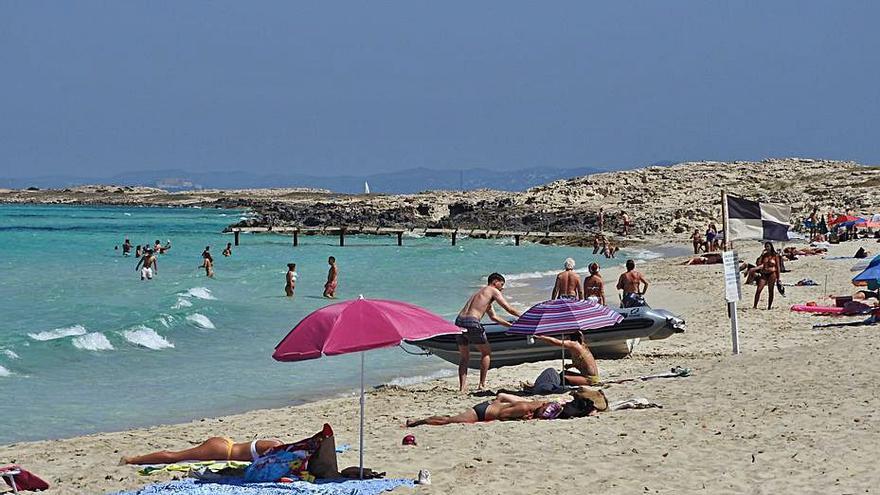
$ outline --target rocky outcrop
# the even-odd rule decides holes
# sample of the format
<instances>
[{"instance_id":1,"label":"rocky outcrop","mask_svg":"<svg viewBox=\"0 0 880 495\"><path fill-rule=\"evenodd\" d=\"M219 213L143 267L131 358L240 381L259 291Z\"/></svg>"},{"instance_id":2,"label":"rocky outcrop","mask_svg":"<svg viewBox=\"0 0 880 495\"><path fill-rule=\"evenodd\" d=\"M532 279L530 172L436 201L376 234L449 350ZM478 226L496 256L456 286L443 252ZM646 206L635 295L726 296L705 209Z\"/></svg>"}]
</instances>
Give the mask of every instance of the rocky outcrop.
<instances>
[{"instance_id":1,"label":"rocky outcrop","mask_svg":"<svg viewBox=\"0 0 880 495\"><path fill-rule=\"evenodd\" d=\"M622 231L621 214L625 211L632 219L631 237L684 238L695 228L703 229L710 221L720 225L720 195L723 187L731 193L757 200L792 205L793 223L808 215L814 205L824 212L830 209L864 214L880 212L880 167L868 167L851 162L788 158L749 162L690 162L667 167L656 167L596 174L554 182L519 193L486 190L468 191L435 191L409 195L345 195L313 190L274 189L223 191L219 190L171 193L157 189L108 186L91 186L60 191L0 191L0 202L23 202L95 204L191 205L252 209L258 215L233 226L358 226L436 228L492 229L536 231L594 232L598 230L597 213L601 207L605 212L605 231Z\"/></svg>"}]
</instances>

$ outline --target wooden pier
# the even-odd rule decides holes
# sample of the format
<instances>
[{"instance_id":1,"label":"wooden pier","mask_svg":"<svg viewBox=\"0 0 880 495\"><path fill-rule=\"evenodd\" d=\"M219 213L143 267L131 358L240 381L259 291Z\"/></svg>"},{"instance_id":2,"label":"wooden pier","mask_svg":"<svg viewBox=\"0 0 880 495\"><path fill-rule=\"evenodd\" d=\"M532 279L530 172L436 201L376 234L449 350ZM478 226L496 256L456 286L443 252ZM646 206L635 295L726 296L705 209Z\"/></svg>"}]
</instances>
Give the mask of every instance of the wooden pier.
<instances>
[{"instance_id":1,"label":"wooden pier","mask_svg":"<svg viewBox=\"0 0 880 495\"><path fill-rule=\"evenodd\" d=\"M327 226L323 227L249 227L233 228L234 244L240 245L240 233L292 235L292 246L299 246L299 234L310 235L338 235L339 246L344 247L346 234L359 234L396 236L398 246L403 246L403 237L405 233L420 234L427 237L446 236L451 237L451 245L455 246L460 235L478 238L514 238L515 245L519 246L522 239L577 238L583 238L592 235L586 232L516 231L488 229L412 228L372 227L339 227Z\"/></svg>"}]
</instances>

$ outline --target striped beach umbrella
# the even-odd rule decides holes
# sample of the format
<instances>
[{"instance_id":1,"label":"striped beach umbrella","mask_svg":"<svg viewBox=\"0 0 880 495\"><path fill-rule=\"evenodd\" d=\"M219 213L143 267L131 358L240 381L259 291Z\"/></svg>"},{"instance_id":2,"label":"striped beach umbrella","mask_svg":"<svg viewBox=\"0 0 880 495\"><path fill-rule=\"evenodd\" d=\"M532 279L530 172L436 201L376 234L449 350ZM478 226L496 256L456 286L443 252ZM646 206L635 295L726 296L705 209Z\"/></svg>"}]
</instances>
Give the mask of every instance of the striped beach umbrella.
<instances>
[{"instance_id":1,"label":"striped beach umbrella","mask_svg":"<svg viewBox=\"0 0 880 495\"><path fill-rule=\"evenodd\" d=\"M623 316L609 307L587 300L562 299L543 301L529 309L508 329L507 333L532 335L540 334L570 332L576 330L584 331L612 326L622 321Z\"/></svg>"}]
</instances>

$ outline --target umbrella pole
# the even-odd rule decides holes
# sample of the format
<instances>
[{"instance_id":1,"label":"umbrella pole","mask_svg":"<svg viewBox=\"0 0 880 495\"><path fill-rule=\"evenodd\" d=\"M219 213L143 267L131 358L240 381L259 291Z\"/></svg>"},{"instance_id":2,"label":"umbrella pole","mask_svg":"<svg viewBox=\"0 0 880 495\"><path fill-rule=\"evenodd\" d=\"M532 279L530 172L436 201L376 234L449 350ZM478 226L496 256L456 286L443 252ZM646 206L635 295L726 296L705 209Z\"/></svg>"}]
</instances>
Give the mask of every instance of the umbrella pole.
<instances>
[{"instance_id":1,"label":"umbrella pole","mask_svg":"<svg viewBox=\"0 0 880 495\"><path fill-rule=\"evenodd\" d=\"M365 352L361 350L361 371L360 394L360 423L359 446L359 476L362 481L364 478L363 474L364 472L364 427L365 405L364 378L365 356L364 357Z\"/></svg>"},{"instance_id":2,"label":"umbrella pole","mask_svg":"<svg viewBox=\"0 0 880 495\"><path fill-rule=\"evenodd\" d=\"M561 373L562 383L562 387L566 387L565 370L565 346L564 348L565 340L565 335L563 332L562 337L563 346L561 347L562 353L562 369Z\"/></svg>"}]
</instances>

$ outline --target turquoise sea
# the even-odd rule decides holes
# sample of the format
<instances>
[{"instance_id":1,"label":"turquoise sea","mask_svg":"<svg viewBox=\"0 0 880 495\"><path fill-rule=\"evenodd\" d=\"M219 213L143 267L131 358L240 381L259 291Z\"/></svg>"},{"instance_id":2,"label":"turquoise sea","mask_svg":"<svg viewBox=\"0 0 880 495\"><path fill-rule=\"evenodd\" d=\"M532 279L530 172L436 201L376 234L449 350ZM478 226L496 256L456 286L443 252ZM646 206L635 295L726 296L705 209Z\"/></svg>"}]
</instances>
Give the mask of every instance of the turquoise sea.
<instances>
[{"instance_id":1,"label":"turquoise sea","mask_svg":"<svg viewBox=\"0 0 880 495\"><path fill-rule=\"evenodd\" d=\"M258 408L286 405L352 391L360 384L358 356L342 356L297 363L278 363L270 358L275 346L304 315L329 303L320 297L327 270L326 257L334 254L340 266L339 298L371 297L397 299L419 304L451 320L469 294L494 270L505 274L513 286L560 267L565 256L573 256L583 268L593 257L589 249L528 244L517 247L508 239L483 240L463 238L453 248L448 238L406 238L401 248L392 237L350 236L341 249L335 237L303 236L295 249L289 236L242 234L242 242L228 259L219 254L232 237L221 230L248 213L220 209L0 205L0 393L1 443L33 439L55 438L232 413ZM455 374L453 366L435 357L412 356L396 348L367 353L367 381L371 385ZM173 248L159 258L156 279L142 283L135 269L136 259L113 249L127 237L141 244L172 240ZM299 275L295 300L284 297L284 278L287 262L296 262ZM217 277L208 280L198 267L203 246L211 244Z\"/></svg>"}]
</instances>

